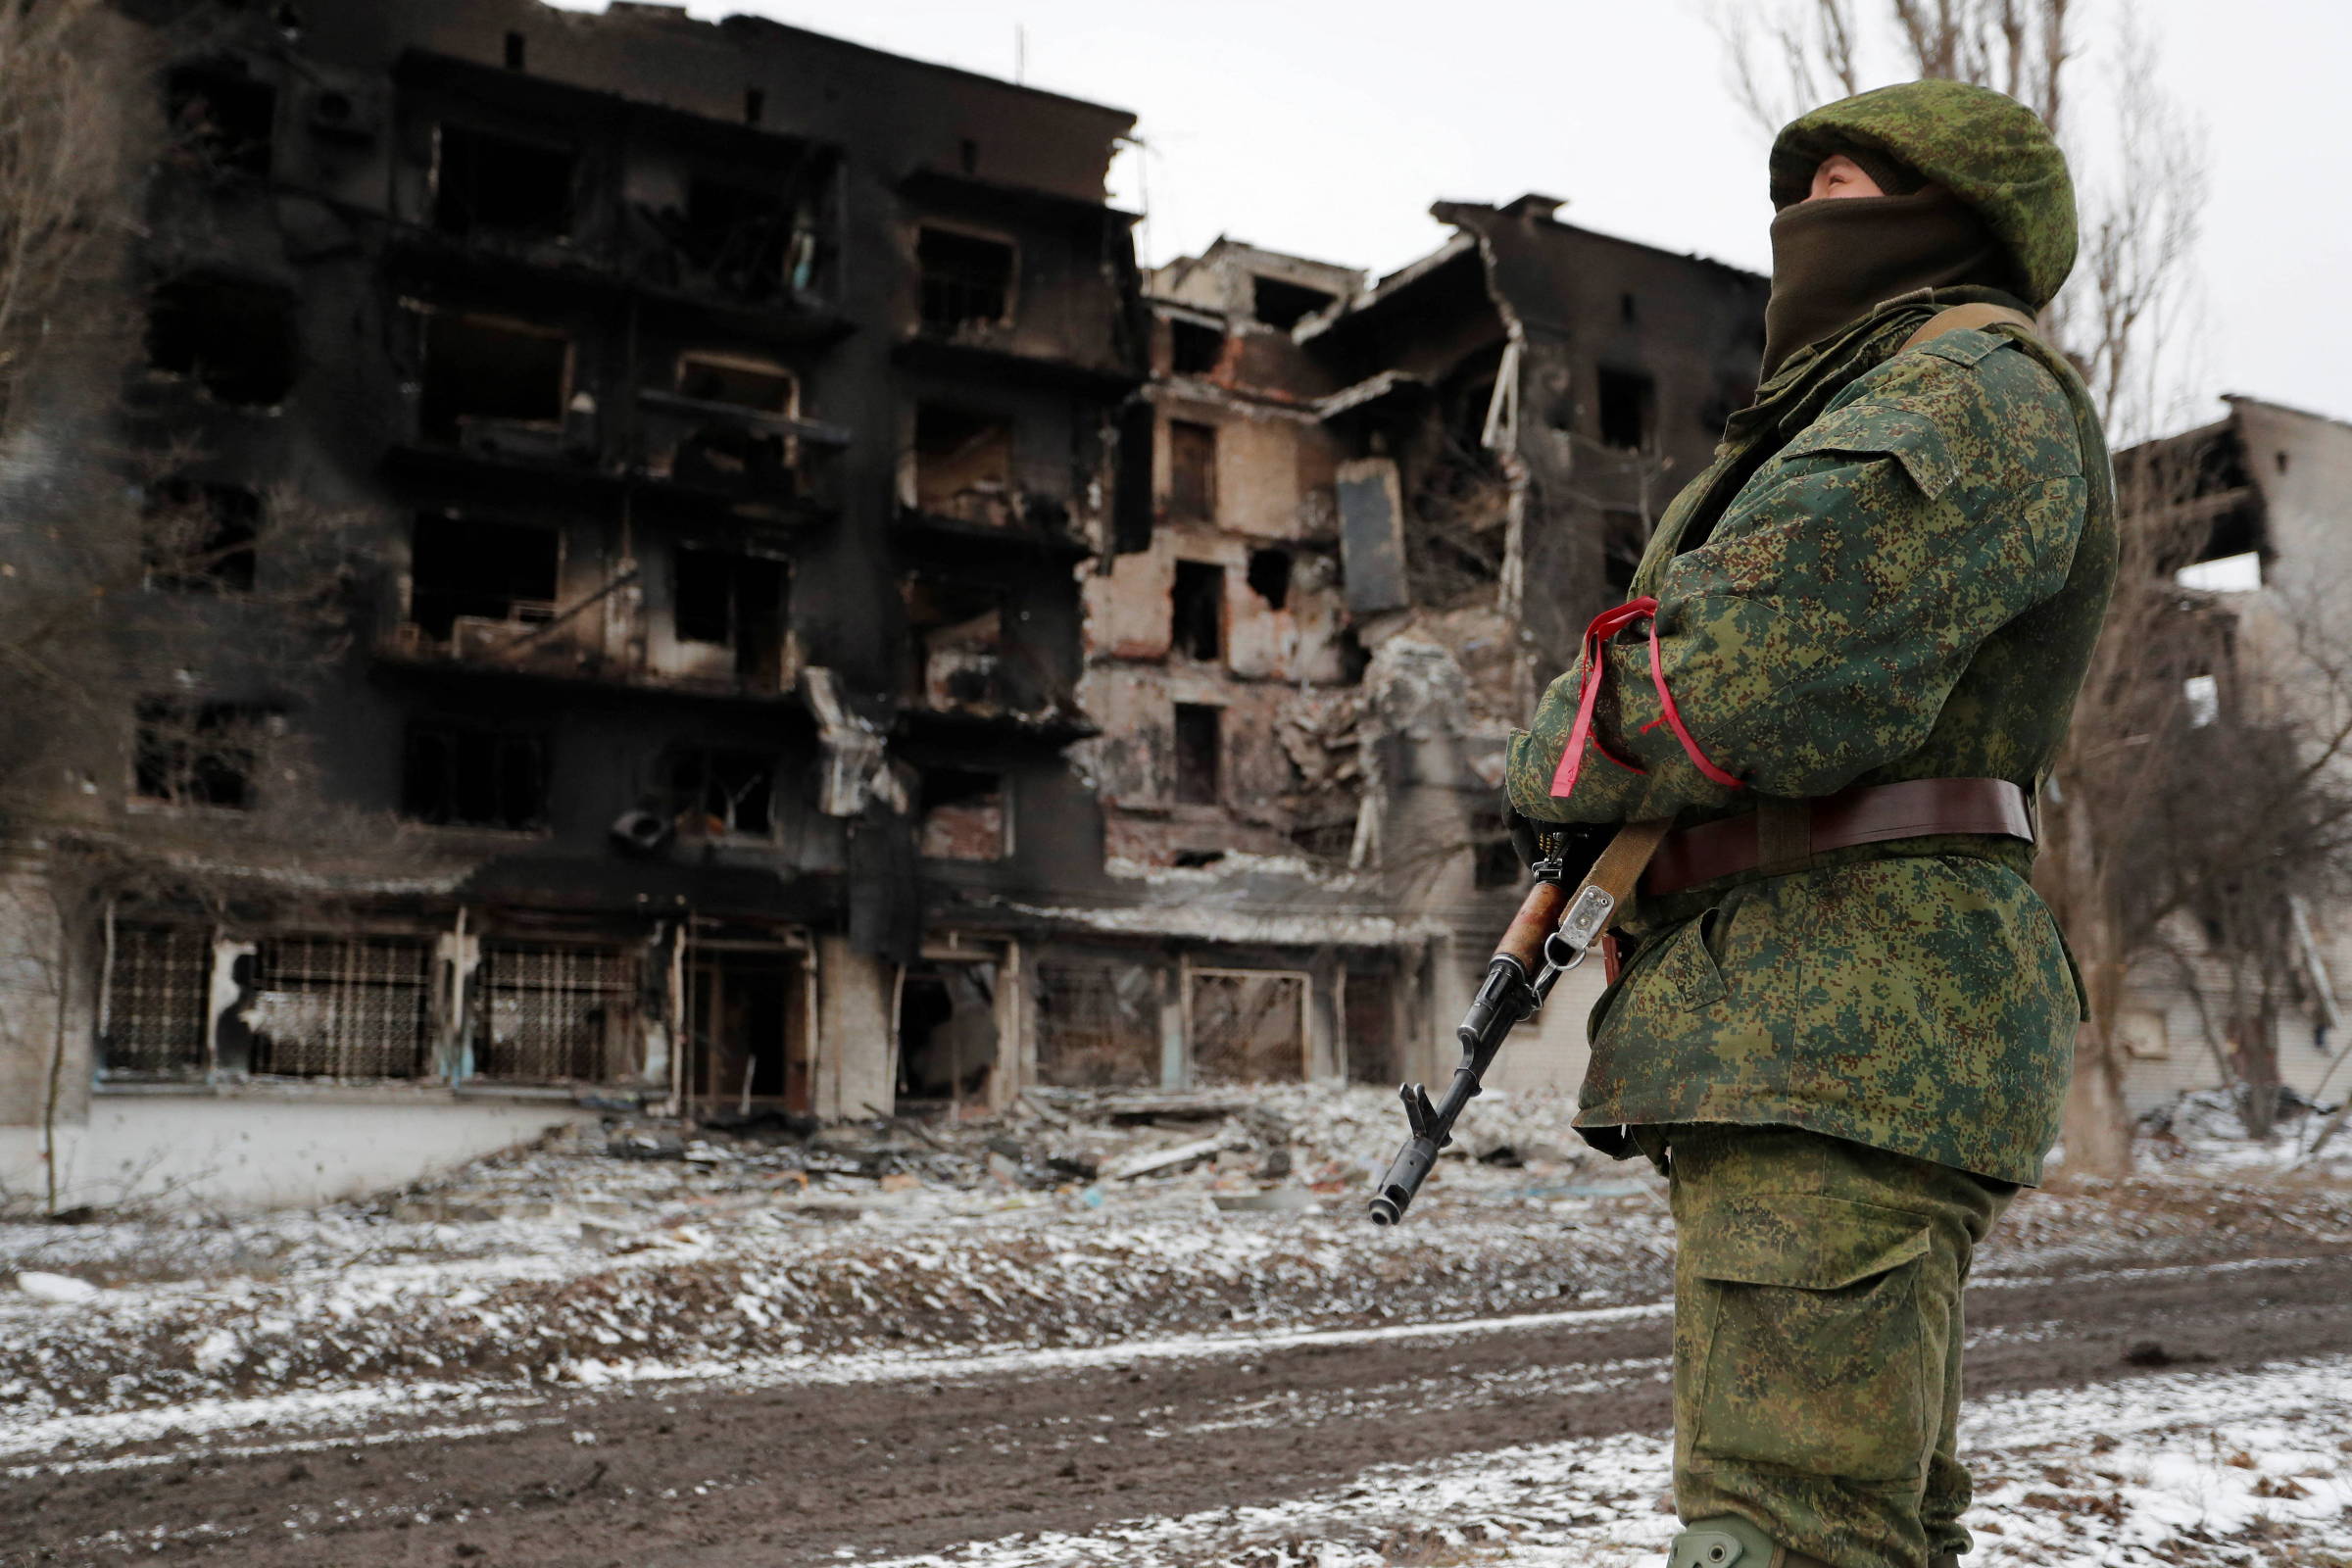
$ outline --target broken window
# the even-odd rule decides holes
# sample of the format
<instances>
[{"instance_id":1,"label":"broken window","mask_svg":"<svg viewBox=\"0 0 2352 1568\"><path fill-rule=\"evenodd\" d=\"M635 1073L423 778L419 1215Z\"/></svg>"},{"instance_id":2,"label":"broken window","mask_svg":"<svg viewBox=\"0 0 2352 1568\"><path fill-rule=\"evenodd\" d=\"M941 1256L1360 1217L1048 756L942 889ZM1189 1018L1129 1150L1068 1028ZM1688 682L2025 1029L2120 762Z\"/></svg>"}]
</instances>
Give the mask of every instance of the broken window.
<instances>
[{"instance_id":1,"label":"broken window","mask_svg":"<svg viewBox=\"0 0 2352 1568\"><path fill-rule=\"evenodd\" d=\"M1216 564L1181 560L1176 563L1171 599L1171 645L1180 656L1211 663L1222 659L1225 604L1224 567Z\"/></svg>"},{"instance_id":2,"label":"broken window","mask_svg":"<svg viewBox=\"0 0 2352 1568\"><path fill-rule=\"evenodd\" d=\"M680 356L677 368L677 390L680 396L702 402L726 405L759 413L786 416L794 415L797 405L797 384L791 372L769 362L718 354L691 353Z\"/></svg>"},{"instance_id":3,"label":"broken window","mask_svg":"<svg viewBox=\"0 0 2352 1568\"><path fill-rule=\"evenodd\" d=\"M159 484L148 496L143 517L143 544L146 580L151 587L179 592L245 592L254 588L262 501L255 491L236 485L173 479Z\"/></svg>"},{"instance_id":4,"label":"broken window","mask_svg":"<svg viewBox=\"0 0 2352 1568\"><path fill-rule=\"evenodd\" d=\"M1159 974L1151 965L1129 959L1064 958L1042 959L1036 968L1033 994L1037 1071L1040 1083L1054 1087L1097 1088L1145 1087L1160 1080Z\"/></svg>"},{"instance_id":5,"label":"broken window","mask_svg":"<svg viewBox=\"0 0 2352 1568\"><path fill-rule=\"evenodd\" d=\"M231 59L179 66L169 73L165 83L172 148L180 161L205 172L238 172L265 176L270 172L276 103L276 89L270 83L253 79L243 62Z\"/></svg>"},{"instance_id":6,"label":"broken window","mask_svg":"<svg viewBox=\"0 0 2352 1568\"><path fill-rule=\"evenodd\" d=\"M1630 596L1631 585L1646 548L1649 528L1641 513L1632 511L1609 511L1602 514L1602 547L1604 579L1610 590L1620 600Z\"/></svg>"},{"instance_id":7,"label":"broken window","mask_svg":"<svg viewBox=\"0 0 2352 1568\"><path fill-rule=\"evenodd\" d=\"M213 273L191 273L160 283L151 295L146 337L150 365L160 370L190 377L217 401L237 406L268 407L282 402L296 377L299 366L294 300L289 293L273 286Z\"/></svg>"},{"instance_id":8,"label":"broken window","mask_svg":"<svg viewBox=\"0 0 2352 1568\"><path fill-rule=\"evenodd\" d=\"M438 641L451 639L456 620L461 617L501 622L546 622L556 615L561 564L561 535L553 529L466 517L420 514L416 518L412 539L410 619Z\"/></svg>"},{"instance_id":9,"label":"broken window","mask_svg":"<svg viewBox=\"0 0 2352 1568\"><path fill-rule=\"evenodd\" d=\"M1250 587L1274 611L1286 609L1292 578L1293 561L1288 551L1268 548L1251 551L1249 562L1247 579Z\"/></svg>"},{"instance_id":10,"label":"broken window","mask_svg":"<svg viewBox=\"0 0 2352 1568\"><path fill-rule=\"evenodd\" d=\"M1507 823L1499 810L1483 810L1472 819L1473 886L1481 892L1515 887L1525 879L1526 873L1517 850L1509 835Z\"/></svg>"},{"instance_id":11,"label":"broken window","mask_svg":"<svg viewBox=\"0 0 2352 1568\"><path fill-rule=\"evenodd\" d=\"M959 231L924 225L918 231L916 250L920 280L920 321L926 330L952 333L970 327L1005 324L1010 318L1016 255L1011 244Z\"/></svg>"},{"instance_id":12,"label":"broken window","mask_svg":"<svg viewBox=\"0 0 2352 1568\"><path fill-rule=\"evenodd\" d=\"M771 755L693 747L674 752L669 760L668 782L680 831L704 837L741 836L766 838L773 833L777 760Z\"/></svg>"},{"instance_id":13,"label":"broken window","mask_svg":"<svg viewBox=\"0 0 2352 1568\"><path fill-rule=\"evenodd\" d=\"M569 148L533 142L464 124L444 123L438 127L433 189L433 225L454 235L492 234L523 240L552 240L568 236L573 224L573 187L576 154Z\"/></svg>"},{"instance_id":14,"label":"broken window","mask_svg":"<svg viewBox=\"0 0 2352 1568\"><path fill-rule=\"evenodd\" d=\"M901 587L914 648L918 699L928 708L939 709L977 706L1024 706L1006 686L1003 656L1006 622L1004 590L995 585L943 574L923 572L907 575Z\"/></svg>"},{"instance_id":15,"label":"broken window","mask_svg":"<svg viewBox=\"0 0 2352 1568\"><path fill-rule=\"evenodd\" d=\"M919 852L924 858L974 860L996 860L1009 853L1005 783L1000 774L934 767L923 772L920 791Z\"/></svg>"},{"instance_id":16,"label":"broken window","mask_svg":"<svg viewBox=\"0 0 2352 1568\"><path fill-rule=\"evenodd\" d=\"M344 1078L413 1078L429 1071L431 944L417 938L287 937L263 940L255 960L253 993L239 1016L253 1035L252 1070L258 1074Z\"/></svg>"},{"instance_id":17,"label":"broken window","mask_svg":"<svg viewBox=\"0 0 2352 1568\"><path fill-rule=\"evenodd\" d=\"M603 1082L627 1069L628 1024L634 1019L640 979L634 956L616 947L563 947L485 941L473 978L475 1002L471 1071L480 1078L514 1082Z\"/></svg>"},{"instance_id":18,"label":"broken window","mask_svg":"<svg viewBox=\"0 0 2352 1568\"><path fill-rule=\"evenodd\" d=\"M1654 381L1644 373L1602 368L1596 374L1599 437L1604 446L1628 450L1643 450L1648 444L1654 399Z\"/></svg>"},{"instance_id":19,"label":"broken window","mask_svg":"<svg viewBox=\"0 0 2352 1568\"><path fill-rule=\"evenodd\" d=\"M432 441L466 441L471 431L507 424L561 430L570 366L570 340L560 331L494 318L433 311L424 318L422 384L419 401L419 433Z\"/></svg>"},{"instance_id":20,"label":"broken window","mask_svg":"<svg viewBox=\"0 0 2352 1568\"><path fill-rule=\"evenodd\" d=\"M997 1055L998 1036L995 1012L996 964L975 961L914 965L907 969L902 989L898 1029L899 1095L902 1107L908 1100L950 1102L967 1097L984 1098Z\"/></svg>"},{"instance_id":21,"label":"broken window","mask_svg":"<svg viewBox=\"0 0 2352 1568\"><path fill-rule=\"evenodd\" d=\"M548 786L547 742L538 734L435 720L413 725L408 734L403 772L402 810L405 816L430 824L523 830L542 826L546 818Z\"/></svg>"},{"instance_id":22,"label":"broken window","mask_svg":"<svg viewBox=\"0 0 2352 1568\"><path fill-rule=\"evenodd\" d=\"M947 406L927 404L918 406L915 420L915 506L919 512L1001 527L1012 520L1013 479L1013 425L1005 416Z\"/></svg>"},{"instance_id":23,"label":"broken window","mask_svg":"<svg viewBox=\"0 0 2352 1568\"><path fill-rule=\"evenodd\" d=\"M1207 969L1192 969L1189 1014L1195 1082L1204 1085L1298 1082L1304 1075L1306 974L1299 972Z\"/></svg>"},{"instance_id":24,"label":"broken window","mask_svg":"<svg viewBox=\"0 0 2352 1568\"><path fill-rule=\"evenodd\" d=\"M1215 327L1180 319L1170 321L1171 335L1171 371L1181 375L1207 375L1214 372L1222 359L1226 340L1225 333Z\"/></svg>"},{"instance_id":25,"label":"broken window","mask_svg":"<svg viewBox=\"0 0 2352 1568\"><path fill-rule=\"evenodd\" d=\"M754 304L775 299L790 291L807 291L814 283L818 255L815 213L805 197L700 176L689 183L682 222L675 232L675 242L687 262L717 291Z\"/></svg>"},{"instance_id":26,"label":"broken window","mask_svg":"<svg viewBox=\"0 0 2352 1568\"><path fill-rule=\"evenodd\" d=\"M1205 521L1214 519L1216 501L1216 430L1213 425L1178 420L1169 423L1170 481L1168 503L1170 515L1181 520Z\"/></svg>"},{"instance_id":27,"label":"broken window","mask_svg":"<svg viewBox=\"0 0 2352 1568\"><path fill-rule=\"evenodd\" d=\"M134 765L134 791L139 797L175 806L248 809L255 804L255 781L259 757L268 740L278 732L282 720L270 710L251 704L152 697L138 704Z\"/></svg>"},{"instance_id":28,"label":"broken window","mask_svg":"<svg viewBox=\"0 0 2352 1568\"><path fill-rule=\"evenodd\" d=\"M1178 804L1214 805L1220 800L1221 762L1221 710L1212 705L1175 704L1174 722L1175 763L1175 799Z\"/></svg>"},{"instance_id":29,"label":"broken window","mask_svg":"<svg viewBox=\"0 0 2352 1568\"><path fill-rule=\"evenodd\" d=\"M102 1061L107 1074L180 1074L206 1066L206 1044L211 991L212 944L201 927L123 924L114 928L106 986Z\"/></svg>"},{"instance_id":30,"label":"broken window","mask_svg":"<svg viewBox=\"0 0 2352 1568\"><path fill-rule=\"evenodd\" d=\"M1338 296L1330 292L1266 276L1252 276L1252 315L1261 324L1288 332L1305 318L1330 306Z\"/></svg>"},{"instance_id":31,"label":"broken window","mask_svg":"<svg viewBox=\"0 0 2352 1568\"><path fill-rule=\"evenodd\" d=\"M717 645L734 650L736 674L753 680L780 681L787 634L789 568L785 563L767 558L682 547L676 551L673 618L674 633L680 641Z\"/></svg>"}]
</instances>

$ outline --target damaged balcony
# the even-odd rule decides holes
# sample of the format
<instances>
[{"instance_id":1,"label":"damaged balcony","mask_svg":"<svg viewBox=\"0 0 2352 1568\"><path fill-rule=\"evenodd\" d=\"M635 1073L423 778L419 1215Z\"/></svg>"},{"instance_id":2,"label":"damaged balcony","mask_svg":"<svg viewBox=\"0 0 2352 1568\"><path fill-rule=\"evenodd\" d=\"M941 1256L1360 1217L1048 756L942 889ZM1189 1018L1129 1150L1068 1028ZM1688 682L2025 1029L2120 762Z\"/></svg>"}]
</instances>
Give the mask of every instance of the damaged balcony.
<instances>
[{"instance_id":1,"label":"damaged balcony","mask_svg":"<svg viewBox=\"0 0 2352 1568\"><path fill-rule=\"evenodd\" d=\"M678 356L671 384L639 389L640 477L673 488L683 496L720 505L736 515L760 522L787 523L829 513L839 504L838 471L852 433L845 427L801 416L799 378L775 361L734 354L691 353Z\"/></svg>"},{"instance_id":2,"label":"damaged balcony","mask_svg":"<svg viewBox=\"0 0 2352 1568\"><path fill-rule=\"evenodd\" d=\"M1052 655L1027 632L1034 612L1022 608L1022 591L940 569L907 572L901 584L908 630L909 678L900 718L903 730L991 729L1063 744L1095 732L1077 709L1069 684L1056 674Z\"/></svg>"},{"instance_id":3,"label":"damaged balcony","mask_svg":"<svg viewBox=\"0 0 2352 1568\"><path fill-rule=\"evenodd\" d=\"M390 248L398 269L416 281L499 280L566 288L612 306L625 301L663 312L719 318L733 335L782 342L829 340L851 329L835 307L841 252L841 153L836 146L747 125L729 125L642 101L423 51L410 51L397 70L409 161L400 175Z\"/></svg>"},{"instance_id":4,"label":"damaged balcony","mask_svg":"<svg viewBox=\"0 0 2352 1568\"><path fill-rule=\"evenodd\" d=\"M391 628L381 652L397 661L442 662L557 678L625 677L627 670L607 658L606 603L636 577L634 571L567 604L562 602L564 540L558 529L466 516L419 514L413 524L406 618Z\"/></svg>"},{"instance_id":5,"label":"damaged balcony","mask_svg":"<svg viewBox=\"0 0 2352 1568\"><path fill-rule=\"evenodd\" d=\"M1066 493L1068 476L1018 461L1016 421L1007 415L928 400L914 411L911 450L902 467L898 527L909 547L957 559L982 560L1008 550L1052 560L1077 560L1091 550L1072 528Z\"/></svg>"}]
</instances>

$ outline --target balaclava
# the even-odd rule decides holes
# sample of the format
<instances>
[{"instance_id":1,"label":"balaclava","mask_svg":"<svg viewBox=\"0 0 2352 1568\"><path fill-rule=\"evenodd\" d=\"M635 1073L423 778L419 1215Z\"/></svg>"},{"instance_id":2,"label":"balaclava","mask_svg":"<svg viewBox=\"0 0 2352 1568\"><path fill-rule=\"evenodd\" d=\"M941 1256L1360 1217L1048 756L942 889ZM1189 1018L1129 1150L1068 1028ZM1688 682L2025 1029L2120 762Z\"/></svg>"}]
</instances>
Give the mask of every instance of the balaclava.
<instances>
[{"instance_id":1,"label":"balaclava","mask_svg":"<svg viewBox=\"0 0 2352 1568\"><path fill-rule=\"evenodd\" d=\"M1772 151L1774 270L1764 368L1767 378L1789 355L1858 319L1884 301L1919 290L1974 284L2002 290L2034 310L2046 304L2071 269L2077 244L2073 190L2062 155L2043 122L2022 104L1989 89L1948 80L1922 80L1869 92L1815 110L1783 129ZM1818 163L1837 152L1854 158L1888 195L1805 203Z\"/></svg>"}]
</instances>

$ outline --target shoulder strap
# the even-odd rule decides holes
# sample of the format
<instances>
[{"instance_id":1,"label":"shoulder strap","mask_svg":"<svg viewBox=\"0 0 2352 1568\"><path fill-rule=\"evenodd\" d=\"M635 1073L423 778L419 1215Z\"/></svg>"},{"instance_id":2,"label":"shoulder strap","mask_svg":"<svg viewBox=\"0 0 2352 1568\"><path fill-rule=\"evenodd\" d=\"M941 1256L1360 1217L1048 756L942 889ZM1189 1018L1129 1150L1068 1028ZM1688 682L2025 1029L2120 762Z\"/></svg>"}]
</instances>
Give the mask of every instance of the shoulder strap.
<instances>
[{"instance_id":1,"label":"shoulder strap","mask_svg":"<svg viewBox=\"0 0 2352 1568\"><path fill-rule=\"evenodd\" d=\"M1998 305L1983 302L1960 305L1946 309L1930 318L1901 345L1905 351L1951 332L1999 325L2013 326L2030 336L2034 335L2036 324L2034 318L2022 312Z\"/></svg>"}]
</instances>

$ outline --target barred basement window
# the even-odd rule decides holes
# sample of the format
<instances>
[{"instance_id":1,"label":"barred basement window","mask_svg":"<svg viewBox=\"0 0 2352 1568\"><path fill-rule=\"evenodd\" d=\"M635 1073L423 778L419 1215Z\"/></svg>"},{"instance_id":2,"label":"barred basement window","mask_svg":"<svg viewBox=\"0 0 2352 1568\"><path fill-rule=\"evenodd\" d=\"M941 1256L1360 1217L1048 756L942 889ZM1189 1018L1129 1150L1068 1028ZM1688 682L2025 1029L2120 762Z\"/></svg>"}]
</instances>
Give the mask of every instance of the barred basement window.
<instances>
[{"instance_id":1,"label":"barred basement window","mask_svg":"<svg viewBox=\"0 0 2352 1568\"><path fill-rule=\"evenodd\" d=\"M430 1070L429 995L431 946L419 938L277 937L264 941L257 956L253 996L242 1016L253 1032L253 1069L257 1074L342 1078L415 1078Z\"/></svg>"},{"instance_id":2,"label":"barred basement window","mask_svg":"<svg viewBox=\"0 0 2352 1568\"><path fill-rule=\"evenodd\" d=\"M107 995L107 1023L100 1053L107 1075L183 1075L204 1069L212 956L209 935L198 927L122 924L116 929Z\"/></svg>"},{"instance_id":3,"label":"barred basement window","mask_svg":"<svg viewBox=\"0 0 2352 1568\"><path fill-rule=\"evenodd\" d=\"M640 973L633 955L612 947L564 947L485 942L476 975L477 1004L473 1040L473 1074L511 1082L608 1081L626 1072L627 1023L634 1014Z\"/></svg>"}]
</instances>

